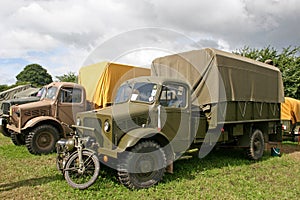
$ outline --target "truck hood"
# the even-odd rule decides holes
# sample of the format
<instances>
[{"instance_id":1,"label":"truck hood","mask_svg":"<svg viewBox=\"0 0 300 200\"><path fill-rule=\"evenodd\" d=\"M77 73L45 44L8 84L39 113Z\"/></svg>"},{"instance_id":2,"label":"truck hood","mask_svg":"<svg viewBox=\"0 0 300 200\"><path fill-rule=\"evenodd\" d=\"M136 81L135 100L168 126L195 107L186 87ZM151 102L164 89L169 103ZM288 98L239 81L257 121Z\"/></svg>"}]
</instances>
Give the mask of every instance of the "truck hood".
<instances>
[{"instance_id":1,"label":"truck hood","mask_svg":"<svg viewBox=\"0 0 300 200\"><path fill-rule=\"evenodd\" d=\"M2 102L5 103L10 103L8 104L13 105L20 104L18 105L23 104L33 102L39 101L41 99L38 97L22 97L24 98L13 99L7 100Z\"/></svg>"},{"instance_id":2,"label":"truck hood","mask_svg":"<svg viewBox=\"0 0 300 200\"><path fill-rule=\"evenodd\" d=\"M123 119L128 119L129 117L133 117L141 115L148 114L150 109L154 105L149 104L139 103L133 102L135 103L130 102L128 103L116 104L112 106L96 110L85 112L79 113L78 116L83 117L95 117L95 115L98 117L103 116L101 117L106 116L111 118L120 120Z\"/></svg>"},{"instance_id":3,"label":"truck hood","mask_svg":"<svg viewBox=\"0 0 300 200\"><path fill-rule=\"evenodd\" d=\"M133 103L129 102L129 103L116 104L110 107L103 109L97 111L98 114L107 115L109 115L113 117L114 118L121 119L125 119L129 117L130 116L132 117L143 114L148 113L151 106L152 105L141 103Z\"/></svg>"},{"instance_id":4,"label":"truck hood","mask_svg":"<svg viewBox=\"0 0 300 200\"><path fill-rule=\"evenodd\" d=\"M21 110L36 109L42 107L50 107L53 102L48 100L43 100L41 101L33 102L20 105L16 106Z\"/></svg>"}]
</instances>

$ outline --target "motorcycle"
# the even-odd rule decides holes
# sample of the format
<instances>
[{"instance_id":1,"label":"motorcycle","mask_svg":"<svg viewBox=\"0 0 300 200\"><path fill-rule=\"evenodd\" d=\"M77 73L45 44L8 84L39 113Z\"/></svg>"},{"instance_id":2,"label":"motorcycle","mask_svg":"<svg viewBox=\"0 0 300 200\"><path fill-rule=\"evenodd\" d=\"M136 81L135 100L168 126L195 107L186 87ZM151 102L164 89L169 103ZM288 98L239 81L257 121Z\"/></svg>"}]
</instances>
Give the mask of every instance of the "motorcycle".
<instances>
[{"instance_id":1,"label":"motorcycle","mask_svg":"<svg viewBox=\"0 0 300 200\"><path fill-rule=\"evenodd\" d=\"M81 134L83 130L91 131L94 132L94 128L91 128L74 125L67 126L72 129L72 138L66 139L60 139L56 145L58 156L57 155L56 165L59 171L61 171L65 179L70 186L77 189L85 189L91 186L97 179L99 175L100 167L100 162L96 152L98 145L95 139L89 136L84 136Z\"/></svg>"}]
</instances>

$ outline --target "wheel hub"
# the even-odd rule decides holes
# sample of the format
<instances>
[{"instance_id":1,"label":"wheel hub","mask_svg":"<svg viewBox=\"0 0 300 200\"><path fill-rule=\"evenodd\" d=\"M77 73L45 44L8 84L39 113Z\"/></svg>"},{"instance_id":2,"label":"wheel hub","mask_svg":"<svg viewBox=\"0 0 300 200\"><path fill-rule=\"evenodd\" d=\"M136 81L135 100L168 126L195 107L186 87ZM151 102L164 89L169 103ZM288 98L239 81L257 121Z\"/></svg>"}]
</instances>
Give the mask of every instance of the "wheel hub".
<instances>
[{"instance_id":1,"label":"wheel hub","mask_svg":"<svg viewBox=\"0 0 300 200\"><path fill-rule=\"evenodd\" d=\"M42 133L38 138L37 143L38 141L38 145L40 148L44 148L49 146L51 142L52 139L50 134L48 133Z\"/></svg>"}]
</instances>

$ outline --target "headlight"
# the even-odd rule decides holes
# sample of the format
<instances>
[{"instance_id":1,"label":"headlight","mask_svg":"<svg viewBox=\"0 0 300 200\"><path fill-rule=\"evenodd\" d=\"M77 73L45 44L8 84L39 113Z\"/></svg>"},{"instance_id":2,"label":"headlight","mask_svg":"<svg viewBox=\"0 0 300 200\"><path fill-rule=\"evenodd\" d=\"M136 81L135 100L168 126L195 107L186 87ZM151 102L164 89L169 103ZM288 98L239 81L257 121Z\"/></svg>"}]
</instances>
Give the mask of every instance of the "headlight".
<instances>
[{"instance_id":1,"label":"headlight","mask_svg":"<svg viewBox=\"0 0 300 200\"><path fill-rule=\"evenodd\" d=\"M68 139L66 142L66 146L68 151L72 151L75 146L75 140L73 139Z\"/></svg>"},{"instance_id":2,"label":"headlight","mask_svg":"<svg viewBox=\"0 0 300 200\"><path fill-rule=\"evenodd\" d=\"M104 127L103 127L105 132L109 132L110 130L110 124L108 120L107 119L104 123Z\"/></svg>"},{"instance_id":3,"label":"headlight","mask_svg":"<svg viewBox=\"0 0 300 200\"><path fill-rule=\"evenodd\" d=\"M81 122L80 118L77 118L76 123L77 126L80 126Z\"/></svg>"}]
</instances>

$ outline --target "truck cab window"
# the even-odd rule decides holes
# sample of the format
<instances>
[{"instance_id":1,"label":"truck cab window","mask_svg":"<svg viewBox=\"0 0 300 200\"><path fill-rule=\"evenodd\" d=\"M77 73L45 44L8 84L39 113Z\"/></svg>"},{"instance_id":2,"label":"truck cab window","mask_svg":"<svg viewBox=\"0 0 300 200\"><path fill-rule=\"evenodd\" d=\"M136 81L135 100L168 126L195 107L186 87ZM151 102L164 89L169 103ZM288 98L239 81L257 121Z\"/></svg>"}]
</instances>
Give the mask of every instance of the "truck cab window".
<instances>
[{"instance_id":1,"label":"truck cab window","mask_svg":"<svg viewBox=\"0 0 300 200\"><path fill-rule=\"evenodd\" d=\"M63 103L80 103L82 99L82 93L81 89L75 88L62 88L61 90L60 97L60 101Z\"/></svg>"},{"instance_id":2,"label":"truck cab window","mask_svg":"<svg viewBox=\"0 0 300 200\"><path fill-rule=\"evenodd\" d=\"M186 107L186 88L182 87L184 86L177 85L173 85L173 84L171 85L167 85L163 86L162 91L160 97L160 105L161 105L165 107L181 108Z\"/></svg>"}]
</instances>

